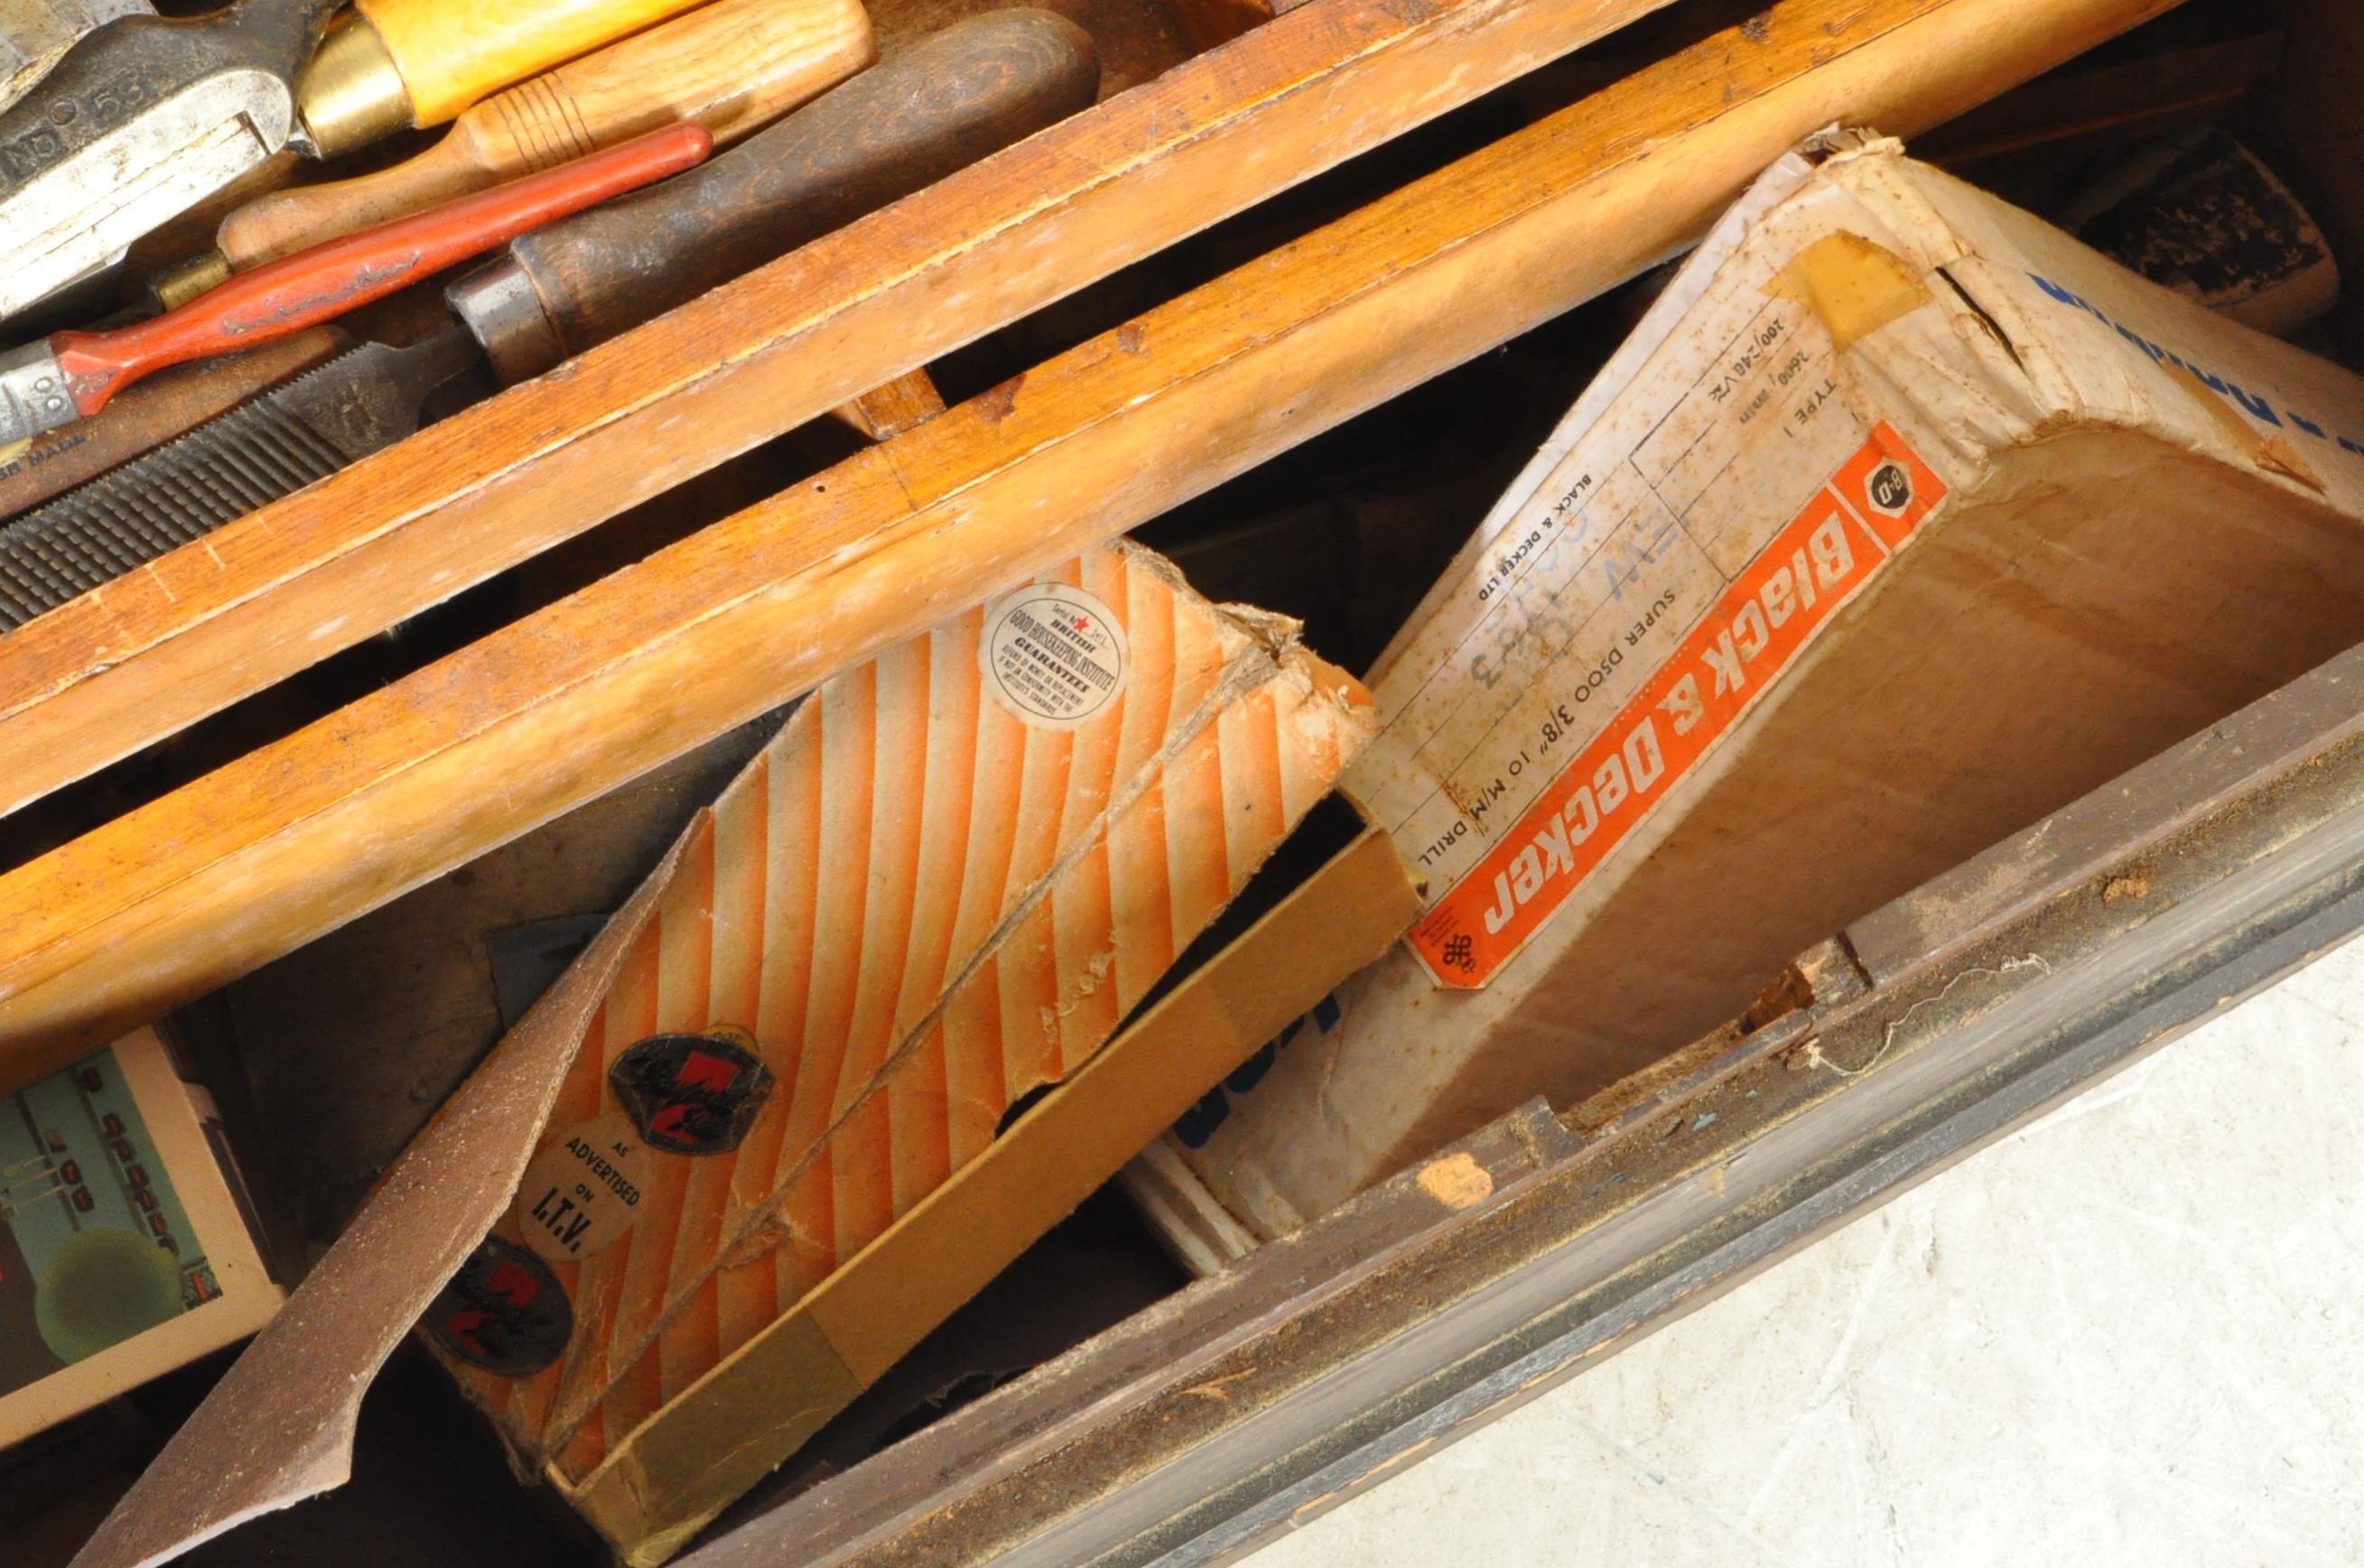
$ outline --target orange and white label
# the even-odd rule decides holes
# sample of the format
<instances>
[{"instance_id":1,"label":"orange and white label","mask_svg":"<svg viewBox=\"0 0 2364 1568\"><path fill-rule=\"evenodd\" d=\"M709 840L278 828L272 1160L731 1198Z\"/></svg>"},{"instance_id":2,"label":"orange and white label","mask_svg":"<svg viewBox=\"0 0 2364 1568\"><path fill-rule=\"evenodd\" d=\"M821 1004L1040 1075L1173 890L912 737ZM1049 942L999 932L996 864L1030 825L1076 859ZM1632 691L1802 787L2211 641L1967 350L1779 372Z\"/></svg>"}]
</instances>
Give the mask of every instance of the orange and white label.
<instances>
[{"instance_id":1,"label":"orange and white label","mask_svg":"<svg viewBox=\"0 0 2364 1568\"><path fill-rule=\"evenodd\" d=\"M1727 587L1676 650L1415 928L1409 940L1437 981L1458 989L1482 987L1734 727L1834 615L1871 580L1947 493L1943 483L1891 428L1884 424Z\"/></svg>"}]
</instances>

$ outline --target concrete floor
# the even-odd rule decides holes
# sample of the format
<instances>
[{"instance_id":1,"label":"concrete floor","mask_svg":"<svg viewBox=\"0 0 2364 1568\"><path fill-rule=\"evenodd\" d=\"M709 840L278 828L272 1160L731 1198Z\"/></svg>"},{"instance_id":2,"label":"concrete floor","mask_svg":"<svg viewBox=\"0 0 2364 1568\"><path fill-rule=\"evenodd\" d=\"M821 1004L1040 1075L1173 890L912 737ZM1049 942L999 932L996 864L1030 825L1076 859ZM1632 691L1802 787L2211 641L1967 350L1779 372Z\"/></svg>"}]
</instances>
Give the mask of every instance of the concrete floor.
<instances>
[{"instance_id":1,"label":"concrete floor","mask_svg":"<svg viewBox=\"0 0 2364 1568\"><path fill-rule=\"evenodd\" d=\"M1620 1568L1990 1564L2225 1568L2364 1563L2364 944L2342 951L1643 1343L1255 1554L1254 1568L1615 1564Z\"/></svg>"}]
</instances>

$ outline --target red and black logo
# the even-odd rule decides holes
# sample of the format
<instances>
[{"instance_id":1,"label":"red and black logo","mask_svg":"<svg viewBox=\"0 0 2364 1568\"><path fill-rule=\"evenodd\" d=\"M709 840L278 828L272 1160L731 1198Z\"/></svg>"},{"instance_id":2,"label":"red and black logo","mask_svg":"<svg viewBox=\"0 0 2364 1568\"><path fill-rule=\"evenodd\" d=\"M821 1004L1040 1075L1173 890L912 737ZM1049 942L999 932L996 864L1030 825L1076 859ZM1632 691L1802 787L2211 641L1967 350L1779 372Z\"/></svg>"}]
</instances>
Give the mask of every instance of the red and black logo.
<instances>
[{"instance_id":1,"label":"red and black logo","mask_svg":"<svg viewBox=\"0 0 2364 1568\"><path fill-rule=\"evenodd\" d=\"M749 1047L753 1040L733 1030L697 1035L659 1035L633 1045L619 1058L608 1074L609 1085L649 1145L663 1151L692 1156L725 1153L741 1145L775 1080Z\"/></svg>"},{"instance_id":2,"label":"red and black logo","mask_svg":"<svg viewBox=\"0 0 2364 1568\"><path fill-rule=\"evenodd\" d=\"M459 1360L500 1376L523 1377L541 1371L560 1359L573 1335L573 1315L563 1288L541 1257L496 1236L485 1240L430 1306L426 1321L436 1341Z\"/></svg>"}]
</instances>

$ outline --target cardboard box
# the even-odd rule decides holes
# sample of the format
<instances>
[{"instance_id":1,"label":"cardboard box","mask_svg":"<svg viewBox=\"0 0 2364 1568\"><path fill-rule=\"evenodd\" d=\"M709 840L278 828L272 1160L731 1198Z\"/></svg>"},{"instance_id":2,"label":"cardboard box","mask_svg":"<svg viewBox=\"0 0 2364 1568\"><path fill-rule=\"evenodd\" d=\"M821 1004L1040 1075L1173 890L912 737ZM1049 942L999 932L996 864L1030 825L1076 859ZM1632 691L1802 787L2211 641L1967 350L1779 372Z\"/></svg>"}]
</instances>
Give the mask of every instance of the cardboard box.
<instances>
[{"instance_id":1,"label":"cardboard box","mask_svg":"<svg viewBox=\"0 0 2364 1568\"><path fill-rule=\"evenodd\" d=\"M1716 230L1458 558L1372 677L1385 728L1344 785L1431 884L1432 906L1407 944L1339 991L1328 1027L1299 1033L1259 1082L1169 1148L1251 1231L1270 1238L1538 1093L1567 1106L1734 1017L1804 946L2351 645L2364 630L2364 381L2142 281L2035 218L1905 157L1894 143L1851 136L1778 165Z\"/></svg>"},{"instance_id":2,"label":"cardboard box","mask_svg":"<svg viewBox=\"0 0 2364 1568\"><path fill-rule=\"evenodd\" d=\"M1297 646L1291 622L1200 600L1154 554L1121 543L1102 549L831 682L812 697L677 846L641 928L608 978L511 1209L426 1317L431 1340L521 1462L572 1498L632 1562L660 1561L1090 1190L1078 1178L1110 1173L1285 1018L1387 945L1415 913L1401 868L1384 843L1356 860L1357 917L1326 906L1320 940L1291 926L1280 939L1300 978L1225 1002L1221 1029L1175 998L1132 1030L1104 1074L1082 1074L1127 1017L1333 782L1372 729L1367 695ZM1041 1088L1073 1078L1076 1097L1003 1125Z\"/></svg>"},{"instance_id":3,"label":"cardboard box","mask_svg":"<svg viewBox=\"0 0 2364 1568\"><path fill-rule=\"evenodd\" d=\"M225 1170L212 1103L204 1091L183 1081L155 1031L144 1029L0 1102L0 1448L17 1441L260 1329L284 1298L263 1264L248 1217Z\"/></svg>"},{"instance_id":4,"label":"cardboard box","mask_svg":"<svg viewBox=\"0 0 2364 1568\"><path fill-rule=\"evenodd\" d=\"M985 1151L747 1344L632 1433L585 1483L565 1487L571 1500L631 1562L656 1562L809 1438L1147 1144L1212 1083L1399 937L1420 912L1419 890L1384 835L1368 834L1145 1012Z\"/></svg>"}]
</instances>

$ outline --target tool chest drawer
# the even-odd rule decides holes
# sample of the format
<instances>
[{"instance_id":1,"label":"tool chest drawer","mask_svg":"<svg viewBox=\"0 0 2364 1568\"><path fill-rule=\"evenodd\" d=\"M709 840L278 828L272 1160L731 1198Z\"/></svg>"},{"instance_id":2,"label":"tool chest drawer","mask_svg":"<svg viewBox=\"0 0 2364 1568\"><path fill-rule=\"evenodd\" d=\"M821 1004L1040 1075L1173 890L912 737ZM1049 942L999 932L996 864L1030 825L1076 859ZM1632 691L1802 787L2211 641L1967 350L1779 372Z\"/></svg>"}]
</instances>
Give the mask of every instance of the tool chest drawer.
<instances>
[{"instance_id":1,"label":"tool chest drawer","mask_svg":"<svg viewBox=\"0 0 2364 1568\"><path fill-rule=\"evenodd\" d=\"M262 158L234 195L100 247L106 268L8 317L0 382L29 443L1 467L0 1058L30 1143L0 1150L0 1325L33 1322L55 1244L16 1218L73 1194L43 1101L148 1119L92 1145L109 1173L186 1114L206 1131L147 1209L177 1225L171 1316L273 1322L246 1357L101 1359L0 1457L0 1516L43 1563L257 1562L335 1551L356 1562L1058 1563L1232 1561L2063 1100L2364 925L2354 867L2359 319L2338 283L2364 235L2347 6L2149 0L1097 0L641 6L631 20L447 38L400 0L348 15L246 0L237 49L301 48L276 88L322 150L397 128L348 190ZM0 102L67 103L132 7L0 5ZM44 353L75 389L168 361L206 354L70 426L30 407ZM52 1330L0 1370L0 1440L18 1390L74 1363ZM806 61L732 111L766 25ZM672 109L591 122L667 71ZM231 309L305 316L246 348Z\"/></svg>"}]
</instances>

